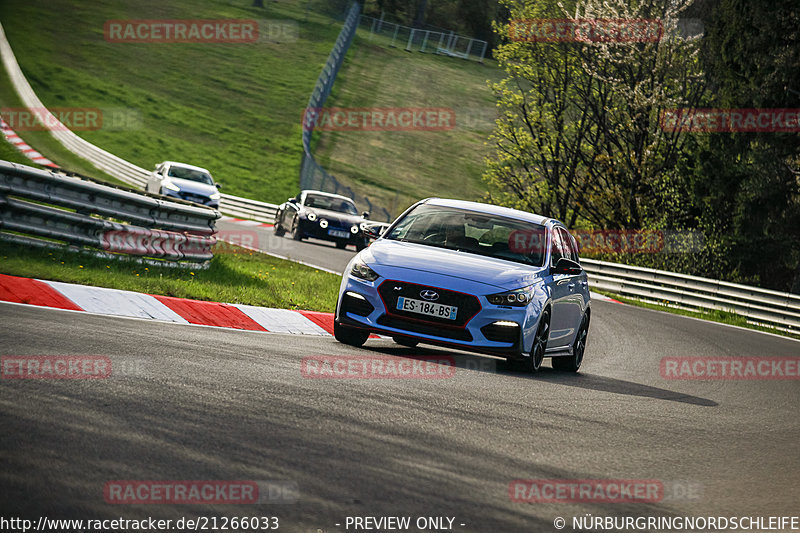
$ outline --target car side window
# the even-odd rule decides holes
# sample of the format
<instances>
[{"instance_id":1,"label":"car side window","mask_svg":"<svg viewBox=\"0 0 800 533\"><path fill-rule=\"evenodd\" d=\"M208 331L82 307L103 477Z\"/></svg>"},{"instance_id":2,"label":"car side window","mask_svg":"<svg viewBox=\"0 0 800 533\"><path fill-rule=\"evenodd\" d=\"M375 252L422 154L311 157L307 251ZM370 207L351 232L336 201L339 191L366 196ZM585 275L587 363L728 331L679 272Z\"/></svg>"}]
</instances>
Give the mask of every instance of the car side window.
<instances>
[{"instance_id":1,"label":"car side window","mask_svg":"<svg viewBox=\"0 0 800 533\"><path fill-rule=\"evenodd\" d=\"M558 232L560 235L563 246L566 253L565 257L569 258L576 262L579 262L578 254L574 239L565 229L559 228Z\"/></svg>"},{"instance_id":2,"label":"car side window","mask_svg":"<svg viewBox=\"0 0 800 533\"><path fill-rule=\"evenodd\" d=\"M562 241L560 233L556 227L551 233L551 266L555 266L558 260L564 257L569 257L568 252L565 251L564 245Z\"/></svg>"}]
</instances>

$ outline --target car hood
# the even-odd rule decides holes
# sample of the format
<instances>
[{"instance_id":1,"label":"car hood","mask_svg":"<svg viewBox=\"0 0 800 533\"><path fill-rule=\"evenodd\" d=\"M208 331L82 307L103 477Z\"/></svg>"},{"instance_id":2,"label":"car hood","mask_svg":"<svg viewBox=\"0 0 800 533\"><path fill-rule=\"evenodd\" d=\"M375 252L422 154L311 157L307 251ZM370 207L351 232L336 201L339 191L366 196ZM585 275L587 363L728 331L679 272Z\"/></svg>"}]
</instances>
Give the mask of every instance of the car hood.
<instances>
[{"instance_id":1,"label":"car hood","mask_svg":"<svg viewBox=\"0 0 800 533\"><path fill-rule=\"evenodd\" d=\"M512 290L530 285L540 280L544 269L537 267L531 267L509 261L463 252L430 246L383 239L375 242L362 252L362 259L368 264L389 266L395 268L402 268L437 274L495 286L504 290Z\"/></svg>"},{"instance_id":2,"label":"car hood","mask_svg":"<svg viewBox=\"0 0 800 533\"><path fill-rule=\"evenodd\" d=\"M183 179L171 177L170 181L179 187L183 193L185 192L207 196L217 192L217 188L213 185L204 184L199 182Z\"/></svg>"}]
</instances>

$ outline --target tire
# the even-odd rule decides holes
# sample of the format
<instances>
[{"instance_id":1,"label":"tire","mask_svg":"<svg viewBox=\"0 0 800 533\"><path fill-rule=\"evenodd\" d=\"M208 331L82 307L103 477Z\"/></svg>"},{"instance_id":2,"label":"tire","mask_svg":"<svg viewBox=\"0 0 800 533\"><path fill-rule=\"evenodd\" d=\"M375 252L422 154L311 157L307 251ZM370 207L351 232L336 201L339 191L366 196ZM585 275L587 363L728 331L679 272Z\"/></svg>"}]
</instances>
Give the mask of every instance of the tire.
<instances>
[{"instance_id":1,"label":"tire","mask_svg":"<svg viewBox=\"0 0 800 533\"><path fill-rule=\"evenodd\" d=\"M280 223L280 221L276 219L274 225L274 233L277 237L281 237L285 234L285 230L283 227Z\"/></svg>"},{"instance_id":2,"label":"tire","mask_svg":"<svg viewBox=\"0 0 800 533\"><path fill-rule=\"evenodd\" d=\"M364 241L360 242L355 245L357 251L360 251L364 249L369 245L365 239Z\"/></svg>"},{"instance_id":3,"label":"tire","mask_svg":"<svg viewBox=\"0 0 800 533\"><path fill-rule=\"evenodd\" d=\"M361 347L365 343L369 336L369 332L341 325L338 321L334 321L334 336L336 340L344 344L356 347Z\"/></svg>"},{"instance_id":4,"label":"tire","mask_svg":"<svg viewBox=\"0 0 800 533\"><path fill-rule=\"evenodd\" d=\"M298 241L302 241L303 237L302 232L299 227L299 224L297 219L295 219L292 226L292 236L293 240Z\"/></svg>"},{"instance_id":5,"label":"tire","mask_svg":"<svg viewBox=\"0 0 800 533\"><path fill-rule=\"evenodd\" d=\"M540 369L543 361L549 335L549 328L550 312L547 310L542 313L532 347L530 356L527 360L527 370L532 373L537 373Z\"/></svg>"},{"instance_id":6,"label":"tire","mask_svg":"<svg viewBox=\"0 0 800 533\"><path fill-rule=\"evenodd\" d=\"M336 241L336 247L339 249L345 249L348 243L346 242L348 241Z\"/></svg>"},{"instance_id":7,"label":"tire","mask_svg":"<svg viewBox=\"0 0 800 533\"><path fill-rule=\"evenodd\" d=\"M581 325L573 345L573 355L568 357L556 357L552 358L552 365L555 370L566 372L577 372L580 368L584 356L589 324L589 317L584 314Z\"/></svg>"},{"instance_id":8,"label":"tire","mask_svg":"<svg viewBox=\"0 0 800 533\"><path fill-rule=\"evenodd\" d=\"M395 336L397 337L392 337L393 341L398 344L406 347L413 348L418 345L418 341L413 340L405 337Z\"/></svg>"}]
</instances>

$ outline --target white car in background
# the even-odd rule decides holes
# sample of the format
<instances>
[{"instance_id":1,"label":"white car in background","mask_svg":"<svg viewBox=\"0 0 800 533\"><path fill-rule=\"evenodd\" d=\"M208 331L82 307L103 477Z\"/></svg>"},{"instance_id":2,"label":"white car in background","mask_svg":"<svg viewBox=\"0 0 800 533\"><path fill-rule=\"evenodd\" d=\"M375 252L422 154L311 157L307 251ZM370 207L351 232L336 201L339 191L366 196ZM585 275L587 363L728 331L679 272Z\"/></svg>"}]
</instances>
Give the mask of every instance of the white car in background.
<instances>
[{"instance_id":1,"label":"white car in background","mask_svg":"<svg viewBox=\"0 0 800 533\"><path fill-rule=\"evenodd\" d=\"M208 170L197 166L171 161L164 161L156 166L149 178L145 188L148 192L181 199L200 204L217 209L219 205L221 185L216 183Z\"/></svg>"}]
</instances>

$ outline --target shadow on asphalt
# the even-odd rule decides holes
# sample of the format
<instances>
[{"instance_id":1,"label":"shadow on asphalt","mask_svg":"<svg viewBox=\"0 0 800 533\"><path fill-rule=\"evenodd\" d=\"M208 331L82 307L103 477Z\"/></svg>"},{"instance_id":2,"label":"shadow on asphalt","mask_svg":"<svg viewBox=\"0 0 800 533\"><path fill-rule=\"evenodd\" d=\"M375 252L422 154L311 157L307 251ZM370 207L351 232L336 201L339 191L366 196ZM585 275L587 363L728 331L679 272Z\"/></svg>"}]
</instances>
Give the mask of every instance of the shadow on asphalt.
<instances>
[{"instance_id":1,"label":"shadow on asphalt","mask_svg":"<svg viewBox=\"0 0 800 533\"><path fill-rule=\"evenodd\" d=\"M456 368L465 370L512 376L522 379L540 380L583 389L690 404L708 407L715 407L719 404L713 400L629 381L579 372L575 373L562 372L543 366L536 375L515 369L504 360L457 351L429 347L409 348L398 346L367 346L368 350L388 355L411 358L420 357L443 356L453 357ZM543 365L548 364L547 359Z\"/></svg>"}]
</instances>

